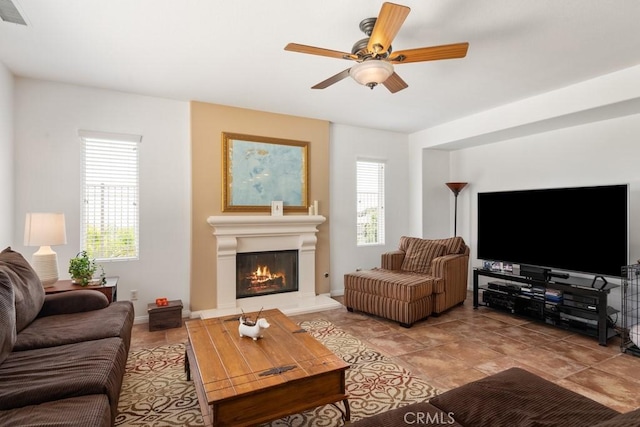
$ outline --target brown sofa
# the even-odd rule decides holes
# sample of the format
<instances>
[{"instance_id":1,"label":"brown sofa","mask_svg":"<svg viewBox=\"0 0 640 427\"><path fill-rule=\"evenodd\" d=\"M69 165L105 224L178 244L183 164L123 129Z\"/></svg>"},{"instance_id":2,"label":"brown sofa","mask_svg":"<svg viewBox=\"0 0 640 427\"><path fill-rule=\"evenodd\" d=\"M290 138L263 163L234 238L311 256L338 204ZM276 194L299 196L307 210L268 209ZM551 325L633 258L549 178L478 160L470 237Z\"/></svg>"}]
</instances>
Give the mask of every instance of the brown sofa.
<instances>
[{"instance_id":1,"label":"brown sofa","mask_svg":"<svg viewBox=\"0 0 640 427\"><path fill-rule=\"evenodd\" d=\"M353 427L397 427L411 425L442 425L470 427L549 427L553 426L572 427L599 427L640 426L640 409L623 414L579 394L555 384L520 368L512 368L448 391L433 398L426 402L412 404L390 411L354 422Z\"/></svg>"},{"instance_id":2,"label":"brown sofa","mask_svg":"<svg viewBox=\"0 0 640 427\"><path fill-rule=\"evenodd\" d=\"M133 305L128 301L110 303L101 292L70 292L45 296L40 280L23 256L7 247L0 255L0 425L15 426L31 425L82 426L113 426L117 415L117 408L131 337L134 314Z\"/></svg>"},{"instance_id":3,"label":"brown sofa","mask_svg":"<svg viewBox=\"0 0 640 427\"><path fill-rule=\"evenodd\" d=\"M403 236L400 241L398 250L381 254L381 267L349 273L344 276L344 304L350 312L355 310L379 316L399 322L402 326L409 327L415 322L425 318L432 314L438 314L465 301L467 294L469 248L461 237L456 237L441 239L425 239Z\"/></svg>"}]
</instances>

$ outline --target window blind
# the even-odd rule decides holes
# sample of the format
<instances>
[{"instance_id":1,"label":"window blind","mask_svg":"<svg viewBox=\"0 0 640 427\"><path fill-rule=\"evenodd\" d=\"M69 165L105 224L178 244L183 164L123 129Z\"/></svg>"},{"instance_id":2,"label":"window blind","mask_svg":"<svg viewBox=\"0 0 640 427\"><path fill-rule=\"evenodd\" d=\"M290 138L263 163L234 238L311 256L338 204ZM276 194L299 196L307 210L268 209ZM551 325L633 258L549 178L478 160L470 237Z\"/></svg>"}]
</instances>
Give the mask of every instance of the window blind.
<instances>
[{"instance_id":1,"label":"window blind","mask_svg":"<svg viewBox=\"0 0 640 427\"><path fill-rule=\"evenodd\" d=\"M80 131L82 145L82 196L81 219L81 248L86 250L89 256L98 260L116 260L139 259L139 152L138 147L141 140L140 136L84 131Z\"/></svg>"},{"instance_id":2,"label":"window blind","mask_svg":"<svg viewBox=\"0 0 640 427\"><path fill-rule=\"evenodd\" d=\"M385 221L384 202L385 198L384 191L385 183L384 162L378 161L357 161L357 216L356 220L357 228L357 245L385 244Z\"/></svg>"}]
</instances>

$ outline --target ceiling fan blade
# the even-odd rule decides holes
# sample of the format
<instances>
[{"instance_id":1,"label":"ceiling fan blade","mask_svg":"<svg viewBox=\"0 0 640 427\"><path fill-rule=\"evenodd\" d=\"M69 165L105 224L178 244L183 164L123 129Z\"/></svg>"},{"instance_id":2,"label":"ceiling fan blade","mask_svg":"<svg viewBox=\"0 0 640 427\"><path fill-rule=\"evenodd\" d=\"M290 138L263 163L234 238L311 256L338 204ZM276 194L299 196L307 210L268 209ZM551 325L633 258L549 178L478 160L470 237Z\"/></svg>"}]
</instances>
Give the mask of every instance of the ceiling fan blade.
<instances>
[{"instance_id":1,"label":"ceiling fan blade","mask_svg":"<svg viewBox=\"0 0 640 427\"><path fill-rule=\"evenodd\" d=\"M393 52L388 60L395 64L418 62L436 60L462 58L466 56L469 44L465 42L466 43L461 43L446 45L419 48Z\"/></svg>"},{"instance_id":2,"label":"ceiling fan blade","mask_svg":"<svg viewBox=\"0 0 640 427\"><path fill-rule=\"evenodd\" d=\"M327 49L311 46L294 43L290 43L285 46L285 50L294 52L310 54L336 58L341 59L347 59L354 60L358 57L350 53L343 52Z\"/></svg>"},{"instance_id":3,"label":"ceiling fan blade","mask_svg":"<svg viewBox=\"0 0 640 427\"><path fill-rule=\"evenodd\" d=\"M337 74L319 83L312 87L312 89L323 89L349 76L350 67Z\"/></svg>"},{"instance_id":4,"label":"ceiling fan blade","mask_svg":"<svg viewBox=\"0 0 640 427\"><path fill-rule=\"evenodd\" d=\"M395 93L408 87L408 85L398 74L394 72L393 74L382 83L391 93Z\"/></svg>"},{"instance_id":5,"label":"ceiling fan blade","mask_svg":"<svg viewBox=\"0 0 640 427\"><path fill-rule=\"evenodd\" d=\"M367 47L369 52L377 54L383 54L387 52L393 40L404 22L410 11L409 7L386 2L382 6L369 39Z\"/></svg>"}]
</instances>

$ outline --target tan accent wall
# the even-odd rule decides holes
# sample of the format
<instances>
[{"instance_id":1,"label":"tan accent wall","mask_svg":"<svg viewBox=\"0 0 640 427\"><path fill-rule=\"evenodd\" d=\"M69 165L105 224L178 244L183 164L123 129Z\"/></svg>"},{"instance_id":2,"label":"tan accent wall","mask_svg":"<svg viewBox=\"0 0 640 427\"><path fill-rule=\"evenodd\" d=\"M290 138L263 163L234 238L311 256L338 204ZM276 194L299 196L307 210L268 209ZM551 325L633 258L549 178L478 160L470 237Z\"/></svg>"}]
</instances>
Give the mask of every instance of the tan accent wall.
<instances>
[{"instance_id":1,"label":"tan accent wall","mask_svg":"<svg viewBox=\"0 0 640 427\"><path fill-rule=\"evenodd\" d=\"M190 105L192 173L191 266L190 302L192 311L216 308L215 238L212 234L212 229L205 220L211 215L249 215L253 213L222 213L222 132L228 132L305 141L309 141L309 200L319 200L319 213L328 219L319 228L316 257L316 293L328 293L330 289L330 279L324 277L324 272L329 272L330 261L329 232L329 141L330 123L325 121L271 113L192 101Z\"/></svg>"}]
</instances>

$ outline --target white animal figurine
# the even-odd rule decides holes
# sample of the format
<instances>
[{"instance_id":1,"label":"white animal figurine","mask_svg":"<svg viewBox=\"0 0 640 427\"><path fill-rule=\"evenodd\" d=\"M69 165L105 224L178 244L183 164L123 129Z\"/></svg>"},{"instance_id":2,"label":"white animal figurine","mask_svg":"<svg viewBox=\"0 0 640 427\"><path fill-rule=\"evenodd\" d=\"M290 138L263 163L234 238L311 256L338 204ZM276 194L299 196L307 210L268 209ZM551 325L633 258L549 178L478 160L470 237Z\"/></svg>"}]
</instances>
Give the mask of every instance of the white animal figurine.
<instances>
[{"instance_id":1,"label":"white animal figurine","mask_svg":"<svg viewBox=\"0 0 640 427\"><path fill-rule=\"evenodd\" d=\"M252 322L247 322L244 316L239 317L239 333L240 337L248 336L256 340L263 336L262 331L270 327L270 325L265 318L258 318L255 324Z\"/></svg>"}]
</instances>

